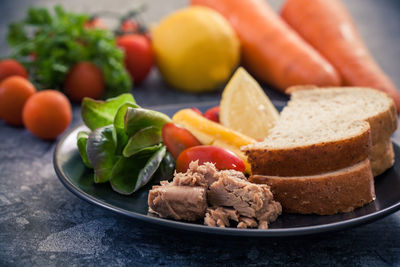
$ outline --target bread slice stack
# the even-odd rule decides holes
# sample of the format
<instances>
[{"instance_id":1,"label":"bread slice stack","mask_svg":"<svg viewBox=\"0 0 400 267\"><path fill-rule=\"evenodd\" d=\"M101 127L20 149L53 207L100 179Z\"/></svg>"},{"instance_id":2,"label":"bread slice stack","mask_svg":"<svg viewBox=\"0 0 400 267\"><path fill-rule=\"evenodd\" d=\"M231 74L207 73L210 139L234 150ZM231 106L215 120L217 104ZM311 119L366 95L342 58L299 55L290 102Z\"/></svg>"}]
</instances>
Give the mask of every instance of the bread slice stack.
<instances>
[{"instance_id":1,"label":"bread slice stack","mask_svg":"<svg viewBox=\"0 0 400 267\"><path fill-rule=\"evenodd\" d=\"M312 213L319 214L334 214L340 212L348 212L374 200L375 196L373 175L379 175L394 164L394 154L390 137L397 127L397 115L395 106L392 100L383 93L369 88L351 87L324 88L308 87L302 87L291 88L291 100L281 113L280 119L269 135L264 141L247 146L243 148L251 165L252 173L250 181L258 183L265 183L270 185L275 198L281 203L285 211L306 214Z\"/></svg>"}]
</instances>

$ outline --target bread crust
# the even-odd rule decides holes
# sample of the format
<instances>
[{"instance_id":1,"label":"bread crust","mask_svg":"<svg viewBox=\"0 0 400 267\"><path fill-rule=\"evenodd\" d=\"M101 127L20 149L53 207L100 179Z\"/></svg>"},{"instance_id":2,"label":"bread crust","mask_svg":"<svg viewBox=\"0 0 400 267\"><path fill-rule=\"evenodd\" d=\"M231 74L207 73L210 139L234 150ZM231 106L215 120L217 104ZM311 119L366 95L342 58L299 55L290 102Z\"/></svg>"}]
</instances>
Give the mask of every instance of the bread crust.
<instances>
[{"instance_id":1,"label":"bread crust","mask_svg":"<svg viewBox=\"0 0 400 267\"><path fill-rule=\"evenodd\" d=\"M285 212L292 213L310 214L329 215L339 213L349 212L370 202L375 199L374 181L370 166L369 160L367 159L350 167L321 175L293 177L284 177L270 176L254 175L249 178L251 182L269 185L274 196L274 199L280 202Z\"/></svg>"},{"instance_id":2,"label":"bread crust","mask_svg":"<svg viewBox=\"0 0 400 267\"><path fill-rule=\"evenodd\" d=\"M390 99L392 102L390 108L381 113L375 115L365 120L370 124L371 132L371 136L372 144L381 143L390 138L393 133L398 127L398 121L396 108L393 101Z\"/></svg>"},{"instance_id":3,"label":"bread crust","mask_svg":"<svg viewBox=\"0 0 400 267\"><path fill-rule=\"evenodd\" d=\"M358 135L337 141L327 142L289 148L285 149L279 148L258 148L244 149L245 153L248 157L248 161L251 165L252 174L276 176L296 176L315 175L347 167L355 164L367 158L370 152L371 148L370 129L368 124L366 123L363 131Z\"/></svg>"},{"instance_id":4,"label":"bread crust","mask_svg":"<svg viewBox=\"0 0 400 267\"><path fill-rule=\"evenodd\" d=\"M390 137L388 138L382 142L377 143L373 145L371 154L369 155L370 163L372 170L373 175L376 176L380 175L384 172L394 164L394 152L392 143Z\"/></svg>"}]
</instances>

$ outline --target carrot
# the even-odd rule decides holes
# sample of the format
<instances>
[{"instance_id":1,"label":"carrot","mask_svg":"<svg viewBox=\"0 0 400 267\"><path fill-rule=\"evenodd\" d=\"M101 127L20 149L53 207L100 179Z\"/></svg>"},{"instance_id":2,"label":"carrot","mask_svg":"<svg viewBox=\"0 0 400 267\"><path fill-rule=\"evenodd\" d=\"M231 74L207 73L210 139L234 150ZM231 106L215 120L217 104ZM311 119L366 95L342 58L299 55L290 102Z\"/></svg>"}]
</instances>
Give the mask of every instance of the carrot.
<instances>
[{"instance_id":1,"label":"carrot","mask_svg":"<svg viewBox=\"0 0 400 267\"><path fill-rule=\"evenodd\" d=\"M272 85L284 92L286 88L293 85L306 84L312 84L321 86L336 85L341 85L340 77L332 65L298 35L294 30L290 29L267 3L263 0L192 0L191 5L200 5L209 7L215 10L221 14L228 20L235 30L241 42L242 48L242 63L255 77L262 81Z\"/></svg>"},{"instance_id":2,"label":"carrot","mask_svg":"<svg viewBox=\"0 0 400 267\"><path fill-rule=\"evenodd\" d=\"M287 0L283 7L281 14L285 21L291 26L307 41L332 63L341 75L344 85L357 86L365 86L378 89L386 93L393 98L398 111L400 111L400 96L395 86L388 76L382 71L372 57L359 35L349 14L339 0Z\"/></svg>"}]
</instances>

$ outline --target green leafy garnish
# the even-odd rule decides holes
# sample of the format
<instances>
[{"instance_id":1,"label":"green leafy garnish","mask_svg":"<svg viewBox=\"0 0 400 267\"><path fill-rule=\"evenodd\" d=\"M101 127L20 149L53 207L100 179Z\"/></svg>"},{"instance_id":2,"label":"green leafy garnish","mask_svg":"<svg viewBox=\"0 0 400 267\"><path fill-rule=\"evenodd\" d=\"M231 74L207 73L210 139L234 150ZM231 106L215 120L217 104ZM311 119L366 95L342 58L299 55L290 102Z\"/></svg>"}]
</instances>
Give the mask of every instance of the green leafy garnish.
<instances>
[{"instance_id":1,"label":"green leafy garnish","mask_svg":"<svg viewBox=\"0 0 400 267\"><path fill-rule=\"evenodd\" d=\"M90 134L88 139L86 148L87 150L87 155L90 163L93 167L95 175L95 183L101 183L106 182L110 179L112 170L115 163L118 159L117 155L115 154L117 146L116 134L113 124L108 126L102 127L95 130Z\"/></svg>"},{"instance_id":2,"label":"green leafy garnish","mask_svg":"<svg viewBox=\"0 0 400 267\"><path fill-rule=\"evenodd\" d=\"M130 137L128 142L125 147L123 151L123 156L128 157L129 157L140 152L144 150L154 149L155 145L160 144L158 143L162 142L161 133L159 128L152 126L145 128L138 131L137 133Z\"/></svg>"},{"instance_id":3,"label":"green leafy garnish","mask_svg":"<svg viewBox=\"0 0 400 267\"><path fill-rule=\"evenodd\" d=\"M77 145L83 162L87 167L92 168L92 166L89 161L86 150L87 141L89 136L89 132L84 131L80 131L77 136Z\"/></svg>"},{"instance_id":4,"label":"green leafy garnish","mask_svg":"<svg viewBox=\"0 0 400 267\"><path fill-rule=\"evenodd\" d=\"M118 143L117 153L121 153L128 141L129 136L125 133L124 128L124 120L125 114L127 110L129 107L134 108L138 108L139 106L130 102L126 102L126 103L119 107L119 108L114 118L114 126L116 130Z\"/></svg>"},{"instance_id":5,"label":"green leafy garnish","mask_svg":"<svg viewBox=\"0 0 400 267\"><path fill-rule=\"evenodd\" d=\"M114 123L115 117L120 107L127 103L132 107L140 107L136 103L132 94L127 93L114 98L107 99L106 101L99 100L95 100L90 98L84 98L82 102L81 109L81 115L83 120L87 127L93 130L104 126L109 125Z\"/></svg>"},{"instance_id":6,"label":"green leafy garnish","mask_svg":"<svg viewBox=\"0 0 400 267\"><path fill-rule=\"evenodd\" d=\"M125 131L128 136L131 136L141 129L151 126L161 129L163 125L171 121L169 117L163 113L152 110L140 108L128 108L125 114L125 121L124 123L125 127Z\"/></svg>"},{"instance_id":7,"label":"green leafy garnish","mask_svg":"<svg viewBox=\"0 0 400 267\"><path fill-rule=\"evenodd\" d=\"M119 159L114 168L112 173L110 182L114 190L121 194L129 195L136 191L148 183L158 168L161 162L165 155L166 151L165 146L161 146L150 158L145 154L143 155L141 154L127 158L123 157Z\"/></svg>"},{"instance_id":8,"label":"green leafy garnish","mask_svg":"<svg viewBox=\"0 0 400 267\"><path fill-rule=\"evenodd\" d=\"M155 175L158 179L153 182L158 182L161 180L168 180L172 179L174 174L175 168L175 160L169 152L167 151L157 171L156 175Z\"/></svg>"},{"instance_id":9,"label":"green leafy garnish","mask_svg":"<svg viewBox=\"0 0 400 267\"><path fill-rule=\"evenodd\" d=\"M34 83L38 89L45 89L49 88L58 89L62 89L65 78L70 68L78 62L87 61L91 62L97 66L102 70L104 76L106 87L106 97L115 96L130 90L132 86L131 80L124 66L123 59L123 52L116 46L115 39L111 31L102 29L88 29L83 26L89 19L89 15L67 12L60 6L55 6L53 15L46 8L29 8L26 18L22 21L10 24L8 28L7 39L12 51L12 56L24 65L28 70Z\"/></svg>"},{"instance_id":10,"label":"green leafy garnish","mask_svg":"<svg viewBox=\"0 0 400 267\"><path fill-rule=\"evenodd\" d=\"M171 155L167 152L165 146L162 142L161 130L164 124L172 120L166 115L156 111L140 108L136 103L132 95L128 94L123 94L117 97L102 101L85 98L82 103L81 116L87 127L94 131L90 133L82 131L78 133L77 144L83 161L86 166L94 169L94 183L101 183L109 181L114 191L123 194L131 194L145 185L155 176L165 179L171 178L174 170L175 162Z\"/></svg>"}]
</instances>

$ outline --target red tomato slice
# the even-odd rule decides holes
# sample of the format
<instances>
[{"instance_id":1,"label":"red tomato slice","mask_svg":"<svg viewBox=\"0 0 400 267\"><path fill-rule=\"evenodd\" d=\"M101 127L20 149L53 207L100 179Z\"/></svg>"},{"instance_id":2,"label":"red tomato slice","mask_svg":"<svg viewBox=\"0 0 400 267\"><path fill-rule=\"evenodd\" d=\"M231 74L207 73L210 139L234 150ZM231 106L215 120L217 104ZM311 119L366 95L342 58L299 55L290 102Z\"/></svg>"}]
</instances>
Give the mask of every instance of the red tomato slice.
<instances>
[{"instance_id":1,"label":"red tomato slice","mask_svg":"<svg viewBox=\"0 0 400 267\"><path fill-rule=\"evenodd\" d=\"M245 165L244 161L235 154L229 150L220 147L212 146L194 146L196 147L191 147L181 152L176 162L176 172L186 172L189 166L190 162L198 160L200 165L206 162L211 162L215 164L216 168L220 170L224 170L231 169L243 172L245 171Z\"/></svg>"},{"instance_id":2,"label":"red tomato slice","mask_svg":"<svg viewBox=\"0 0 400 267\"><path fill-rule=\"evenodd\" d=\"M205 112L203 116L208 119L213 121L219 123L219 114L220 108L219 106L215 106L215 107L209 109Z\"/></svg>"},{"instance_id":3,"label":"red tomato slice","mask_svg":"<svg viewBox=\"0 0 400 267\"><path fill-rule=\"evenodd\" d=\"M201 115L203 115L203 114L198 108L194 107L192 107L192 110Z\"/></svg>"},{"instance_id":4,"label":"red tomato slice","mask_svg":"<svg viewBox=\"0 0 400 267\"><path fill-rule=\"evenodd\" d=\"M167 149L172 155L176 160L180 153L186 149L190 147L202 145L188 130L173 123L168 123L163 126L162 131L162 137L163 141L167 148Z\"/></svg>"}]
</instances>

